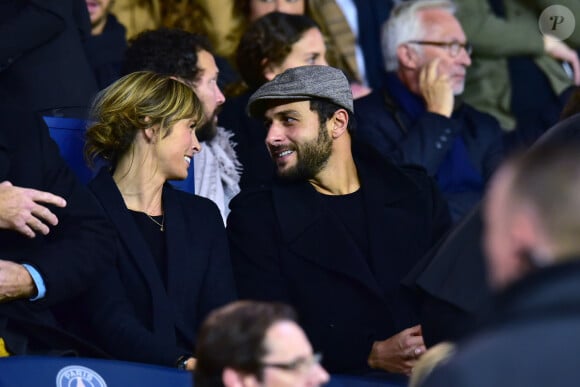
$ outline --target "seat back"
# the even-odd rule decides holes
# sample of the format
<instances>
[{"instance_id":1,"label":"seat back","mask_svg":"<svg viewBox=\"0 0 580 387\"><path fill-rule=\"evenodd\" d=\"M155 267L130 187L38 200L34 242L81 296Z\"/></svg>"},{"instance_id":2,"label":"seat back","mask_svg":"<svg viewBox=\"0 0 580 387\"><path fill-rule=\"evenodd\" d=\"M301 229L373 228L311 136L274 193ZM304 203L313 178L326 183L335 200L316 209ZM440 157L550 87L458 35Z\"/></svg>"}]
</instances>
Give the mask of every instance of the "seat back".
<instances>
[{"instance_id":1,"label":"seat back","mask_svg":"<svg viewBox=\"0 0 580 387\"><path fill-rule=\"evenodd\" d=\"M84 185L92 178L93 172L89 169L84 160L83 151L85 140L84 135L87 125L87 121L82 119L59 117L44 116L43 118L49 129L50 135L59 147L61 155L65 160L69 166L81 181Z\"/></svg>"},{"instance_id":2,"label":"seat back","mask_svg":"<svg viewBox=\"0 0 580 387\"><path fill-rule=\"evenodd\" d=\"M62 117L43 116L43 118L49 129L50 134L53 139L58 145L62 156L83 184L87 184L94 175L94 172L87 166L83 155L85 140L84 135L87 127L88 121L82 119ZM192 158L188 176L184 181L169 181L173 186L181 190L194 194L194 162Z\"/></svg>"}]
</instances>

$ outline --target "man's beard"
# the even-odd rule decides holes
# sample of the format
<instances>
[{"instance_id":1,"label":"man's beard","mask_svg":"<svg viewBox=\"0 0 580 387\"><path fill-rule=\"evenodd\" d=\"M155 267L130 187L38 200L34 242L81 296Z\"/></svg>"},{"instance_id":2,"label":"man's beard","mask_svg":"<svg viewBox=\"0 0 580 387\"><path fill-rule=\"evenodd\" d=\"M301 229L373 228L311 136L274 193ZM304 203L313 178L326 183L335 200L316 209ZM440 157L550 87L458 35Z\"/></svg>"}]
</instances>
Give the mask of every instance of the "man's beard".
<instances>
[{"instance_id":1,"label":"man's beard","mask_svg":"<svg viewBox=\"0 0 580 387\"><path fill-rule=\"evenodd\" d=\"M198 141L203 142L207 142L212 140L217 134L217 124L216 117L218 113L217 109L206 121L200 128L196 130L196 134Z\"/></svg>"},{"instance_id":2,"label":"man's beard","mask_svg":"<svg viewBox=\"0 0 580 387\"><path fill-rule=\"evenodd\" d=\"M326 125L319 126L319 133L316 139L306 143L292 147L296 154L297 158L296 165L290 169L282 171L278 170L278 175L284 179L298 181L308 180L313 178L325 167L332 152L332 140L327 131Z\"/></svg>"}]
</instances>

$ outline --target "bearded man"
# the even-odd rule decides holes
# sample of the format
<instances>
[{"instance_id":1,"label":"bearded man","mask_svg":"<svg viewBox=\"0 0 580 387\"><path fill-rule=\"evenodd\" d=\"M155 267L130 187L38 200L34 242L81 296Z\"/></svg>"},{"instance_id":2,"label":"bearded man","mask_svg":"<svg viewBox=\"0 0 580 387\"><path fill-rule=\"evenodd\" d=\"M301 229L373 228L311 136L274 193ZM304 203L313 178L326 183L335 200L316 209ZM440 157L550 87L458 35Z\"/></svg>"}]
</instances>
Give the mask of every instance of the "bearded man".
<instances>
[{"instance_id":1,"label":"bearded man","mask_svg":"<svg viewBox=\"0 0 580 387\"><path fill-rule=\"evenodd\" d=\"M249 100L248 111L254 117L264 119L267 129L265 142L279 175L271 186L243 190L230 204L231 210L227 226L231 252L239 295L243 298L287 302L295 308L315 349L324 352L323 366L333 373L364 374L382 372L409 374L416 360L425 350L413 295L401 286L400 281L420 258L440 239L450 224L448 210L434 183L422 169L395 166L370 149L354 142L351 133L354 124L352 96L348 81L340 70L326 66L303 66L287 70L257 90Z\"/></svg>"}]
</instances>

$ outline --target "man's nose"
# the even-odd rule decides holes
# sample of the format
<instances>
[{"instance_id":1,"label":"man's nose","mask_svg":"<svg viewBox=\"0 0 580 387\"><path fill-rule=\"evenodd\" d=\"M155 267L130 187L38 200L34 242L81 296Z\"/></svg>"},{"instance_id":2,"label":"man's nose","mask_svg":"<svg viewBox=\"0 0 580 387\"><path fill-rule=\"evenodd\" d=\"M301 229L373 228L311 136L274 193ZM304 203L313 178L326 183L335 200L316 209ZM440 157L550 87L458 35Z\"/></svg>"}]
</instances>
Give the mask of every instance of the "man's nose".
<instances>
[{"instance_id":1,"label":"man's nose","mask_svg":"<svg viewBox=\"0 0 580 387\"><path fill-rule=\"evenodd\" d=\"M278 143L282 141L284 137L283 131L281 127L275 123L273 123L269 125L266 136L265 140L266 144L274 144Z\"/></svg>"},{"instance_id":2,"label":"man's nose","mask_svg":"<svg viewBox=\"0 0 580 387\"><path fill-rule=\"evenodd\" d=\"M463 66L467 67L471 65L471 59L470 55L465 47L462 47L458 55L457 59Z\"/></svg>"},{"instance_id":3,"label":"man's nose","mask_svg":"<svg viewBox=\"0 0 580 387\"><path fill-rule=\"evenodd\" d=\"M224 103L226 99L223 93L220 88L216 85L216 102L218 106L223 104Z\"/></svg>"}]
</instances>

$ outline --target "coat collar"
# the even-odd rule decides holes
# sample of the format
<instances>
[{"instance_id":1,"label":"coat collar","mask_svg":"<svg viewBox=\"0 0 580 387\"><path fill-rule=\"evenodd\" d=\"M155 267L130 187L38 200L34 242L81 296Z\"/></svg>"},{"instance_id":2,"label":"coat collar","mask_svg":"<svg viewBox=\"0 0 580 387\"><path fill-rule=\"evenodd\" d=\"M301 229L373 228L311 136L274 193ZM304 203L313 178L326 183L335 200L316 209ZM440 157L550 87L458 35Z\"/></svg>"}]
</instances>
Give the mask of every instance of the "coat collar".
<instances>
[{"instance_id":1,"label":"coat collar","mask_svg":"<svg viewBox=\"0 0 580 387\"><path fill-rule=\"evenodd\" d=\"M566 261L547 267L538 269L509 286L496 296L495 303L497 313L511 317L523 316L546 317L552 314L580 314L580 261L576 256Z\"/></svg>"}]
</instances>

